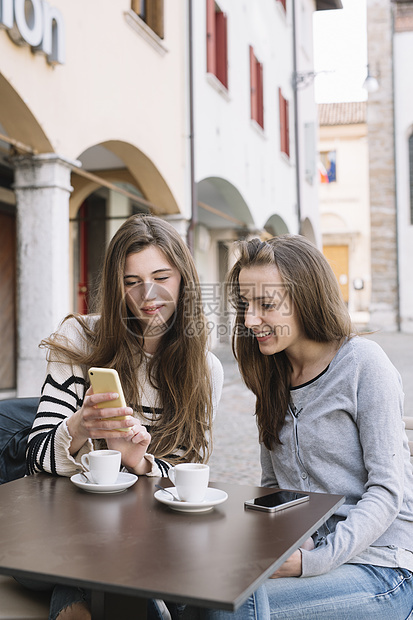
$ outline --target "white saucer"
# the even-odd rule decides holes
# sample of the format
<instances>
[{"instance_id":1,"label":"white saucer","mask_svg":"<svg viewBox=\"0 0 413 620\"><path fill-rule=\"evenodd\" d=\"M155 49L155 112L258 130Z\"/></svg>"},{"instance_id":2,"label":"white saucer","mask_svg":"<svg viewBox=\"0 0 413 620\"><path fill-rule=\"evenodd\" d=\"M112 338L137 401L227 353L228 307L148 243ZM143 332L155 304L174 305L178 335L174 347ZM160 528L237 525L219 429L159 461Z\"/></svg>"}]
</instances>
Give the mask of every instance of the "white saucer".
<instances>
[{"instance_id":1,"label":"white saucer","mask_svg":"<svg viewBox=\"0 0 413 620\"><path fill-rule=\"evenodd\" d=\"M214 506L222 503L227 500L228 496L226 492L222 490L210 487L207 491L205 499L200 503L185 502L178 500L178 496L177 492L175 487L168 487L168 489L177 499L177 500L174 500L166 493L161 490L156 491L154 495L155 498L162 503L177 511L188 512L206 512L212 510Z\"/></svg>"},{"instance_id":2,"label":"white saucer","mask_svg":"<svg viewBox=\"0 0 413 620\"><path fill-rule=\"evenodd\" d=\"M73 475L70 479L76 486L86 491L93 493L117 493L123 491L134 484L138 480L138 476L125 472L120 472L116 483L109 485L102 485L93 483L86 481L82 474L80 473Z\"/></svg>"}]
</instances>

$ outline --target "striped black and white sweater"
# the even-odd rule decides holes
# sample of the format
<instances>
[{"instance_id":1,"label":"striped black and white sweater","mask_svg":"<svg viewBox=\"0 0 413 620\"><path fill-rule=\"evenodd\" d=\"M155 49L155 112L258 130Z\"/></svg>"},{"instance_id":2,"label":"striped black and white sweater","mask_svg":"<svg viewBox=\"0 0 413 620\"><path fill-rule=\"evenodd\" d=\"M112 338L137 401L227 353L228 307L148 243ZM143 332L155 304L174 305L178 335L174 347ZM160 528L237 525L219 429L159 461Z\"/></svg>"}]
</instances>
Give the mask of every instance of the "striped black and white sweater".
<instances>
[{"instance_id":1,"label":"striped black and white sweater","mask_svg":"<svg viewBox=\"0 0 413 620\"><path fill-rule=\"evenodd\" d=\"M87 368L61 361L52 353L47 366L47 372L38 409L28 441L27 454L27 467L29 474L44 471L55 475L70 476L83 470L81 459L82 455L102 446L96 441L89 439L75 455L71 455L69 450L72 439L67 428L67 419L74 413L81 408L85 393L88 388ZM139 418L141 422L150 430L152 414L152 423L162 415L162 410L159 405L157 392L147 379L146 363L139 370L138 382L142 387L142 410L146 417ZM207 352L208 362L211 370L212 384L213 413L214 417L220 399L223 382L223 370L220 361L211 352ZM81 326L75 319L70 319L61 326L58 333L77 349L84 350L86 345ZM149 453L144 457L151 462L151 470L148 475L157 476L166 476L170 466L168 462ZM98 317L92 315L85 318L92 327Z\"/></svg>"}]
</instances>

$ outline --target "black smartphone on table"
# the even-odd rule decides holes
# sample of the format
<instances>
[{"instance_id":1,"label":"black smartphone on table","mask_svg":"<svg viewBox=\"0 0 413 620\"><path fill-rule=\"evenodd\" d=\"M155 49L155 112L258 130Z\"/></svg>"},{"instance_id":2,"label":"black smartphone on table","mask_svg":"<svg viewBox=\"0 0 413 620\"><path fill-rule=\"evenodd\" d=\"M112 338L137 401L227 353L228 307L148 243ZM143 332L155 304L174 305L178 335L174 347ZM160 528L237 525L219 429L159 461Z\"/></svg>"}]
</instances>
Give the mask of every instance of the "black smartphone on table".
<instances>
[{"instance_id":1,"label":"black smartphone on table","mask_svg":"<svg viewBox=\"0 0 413 620\"><path fill-rule=\"evenodd\" d=\"M274 512L288 508L309 500L309 495L302 492L278 490L273 493L245 501L245 507L268 512Z\"/></svg>"}]
</instances>

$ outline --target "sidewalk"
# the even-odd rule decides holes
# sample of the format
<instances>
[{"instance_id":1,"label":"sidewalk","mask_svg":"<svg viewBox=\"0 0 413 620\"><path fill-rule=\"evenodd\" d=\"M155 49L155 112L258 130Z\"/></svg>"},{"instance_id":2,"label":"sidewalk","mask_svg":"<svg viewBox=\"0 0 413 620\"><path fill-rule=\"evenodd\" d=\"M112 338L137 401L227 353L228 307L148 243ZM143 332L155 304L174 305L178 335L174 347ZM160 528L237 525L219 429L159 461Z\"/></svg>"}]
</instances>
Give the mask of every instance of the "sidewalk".
<instances>
[{"instance_id":1,"label":"sidewalk","mask_svg":"<svg viewBox=\"0 0 413 620\"><path fill-rule=\"evenodd\" d=\"M255 397L247 388L240 378L237 364L234 359L230 347L223 346L213 351L222 362L224 369L224 385L222 395L213 429L213 453L209 463L211 479L242 484L260 485L260 478L261 472L259 458L259 451L258 434L254 416L255 406Z\"/></svg>"},{"instance_id":2,"label":"sidewalk","mask_svg":"<svg viewBox=\"0 0 413 620\"><path fill-rule=\"evenodd\" d=\"M405 396L405 400L404 405L405 415L413 416L413 334L408 334L396 332L384 332L374 334L368 337L377 342L381 346L397 369L401 374Z\"/></svg>"},{"instance_id":3,"label":"sidewalk","mask_svg":"<svg viewBox=\"0 0 413 620\"><path fill-rule=\"evenodd\" d=\"M229 345L217 348L214 352L223 364L225 376L223 392L214 427L213 437L214 439L213 454L210 460L211 480L218 480L243 484L260 485L260 471L258 437L254 414L255 406L255 398L243 383L239 375L238 369ZM402 377L405 394L405 415L413 416L413 334L389 333L382 332L368 336L379 344L399 371Z\"/></svg>"}]
</instances>

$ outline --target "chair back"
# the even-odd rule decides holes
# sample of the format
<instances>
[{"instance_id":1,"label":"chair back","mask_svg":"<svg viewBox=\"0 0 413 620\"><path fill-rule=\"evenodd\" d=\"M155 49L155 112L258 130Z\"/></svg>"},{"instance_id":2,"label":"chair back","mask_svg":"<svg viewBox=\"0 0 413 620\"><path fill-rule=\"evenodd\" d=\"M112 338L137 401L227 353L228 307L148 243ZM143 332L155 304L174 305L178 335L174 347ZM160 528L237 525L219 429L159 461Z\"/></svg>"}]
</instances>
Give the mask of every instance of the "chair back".
<instances>
[{"instance_id":1,"label":"chair back","mask_svg":"<svg viewBox=\"0 0 413 620\"><path fill-rule=\"evenodd\" d=\"M28 437L36 414L39 402L39 398L20 398L0 400L0 484L25 476L26 471L26 459L25 455Z\"/></svg>"}]
</instances>

